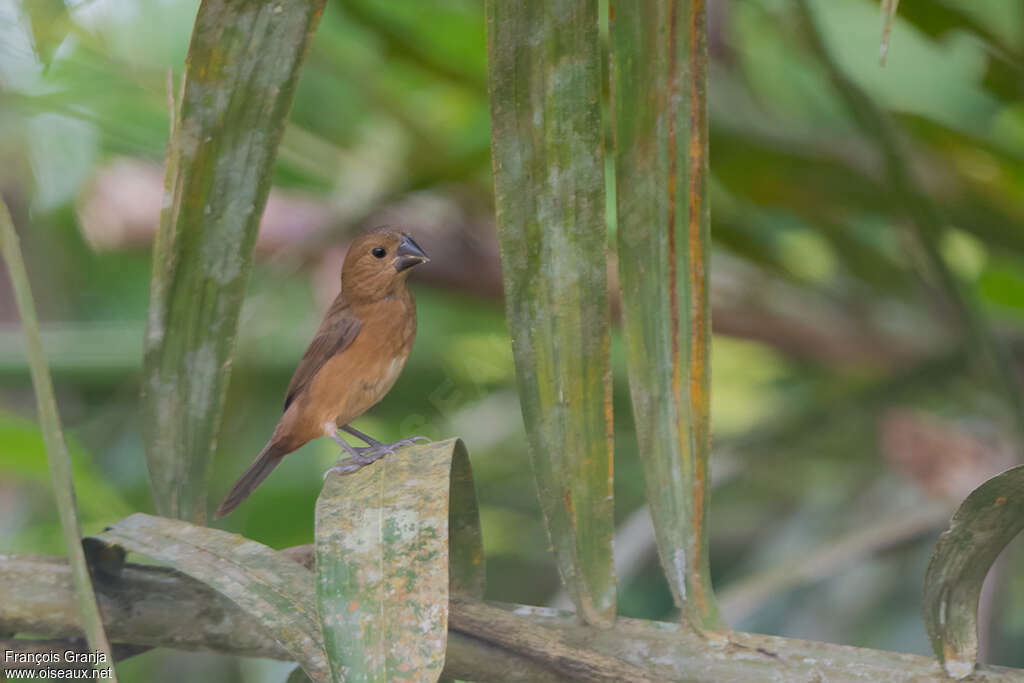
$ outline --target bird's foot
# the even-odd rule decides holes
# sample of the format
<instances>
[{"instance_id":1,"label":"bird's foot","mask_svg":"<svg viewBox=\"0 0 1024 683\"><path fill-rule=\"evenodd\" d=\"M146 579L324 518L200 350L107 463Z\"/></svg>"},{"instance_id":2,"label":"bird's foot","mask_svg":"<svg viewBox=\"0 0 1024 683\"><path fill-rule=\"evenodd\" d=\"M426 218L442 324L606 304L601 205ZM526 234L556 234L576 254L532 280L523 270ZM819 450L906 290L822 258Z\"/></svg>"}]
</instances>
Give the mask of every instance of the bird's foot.
<instances>
[{"instance_id":1,"label":"bird's foot","mask_svg":"<svg viewBox=\"0 0 1024 683\"><path fill-rule=\"evenodd\" d=\"M344 459L339 460L337 464L329 468L325 471L323 476L325 480L331 472L335 472L342 476L353 473L365 466L371 464L384 455L384 454L377 456L368 456L354 455Z\"/></svg>"},{"instance_id":2,"label":"bird's foot","mask_svg":"<svg viewBox=\"0 0 1024 683\"><path fill-rule=\"evenodd\" d=\"M414 444L418 439L429 443L429 438L421 435L411 437L388 443L379 443L371 444L369 447L356 449L360 451L370 451L383 450L387 453L393 453L400 448L405 446Z\"/></svg>"},{"instance_id":3,"label":"bird's foot","mask_svg":"<svg viewBox=\"0 0 1024 683\"><path fill-rule=\"evenodd\" d=\"M386 456L394 453L402 447L413 444L418 440L429 441L426 436L415 436L389 443L378 443L374 445L363 447L354 447L346 445L346 451L353 453L347 458L341 459L337 464L325 471L324 478L331 472L336 472L342 476L353 473L366 466Z\"/></svg>"},{"instance_id":4,"label":"bird's foot","mask_svg":"<svg viewBox=\"0 0 1024 683\"><path fill-rule=\"evenodd\" d=\"M421 439L425 441L430 441L426 436L416 436L389 443L383 443L356 429L350 425L343 425L340 429L358 438L367 444L372 448L396 448L414 443L416 440ZM336 435L335 439L344 444Z\"/></svg>"},{"instance_id":5,"label":"bird's foot","mask_svg":"<svg viewBox=\"0 0 1024 683\"><path fill-rule=\"evenodd\" d=\"M354 447L355 455L364 459L370 459L369 462L372 462L383 457L394 453L399 449L405 446L414 444L417 440L430 441L426 436L415 436L388 443L377 442L365 447Z\"/></svg>"}]
</instances>

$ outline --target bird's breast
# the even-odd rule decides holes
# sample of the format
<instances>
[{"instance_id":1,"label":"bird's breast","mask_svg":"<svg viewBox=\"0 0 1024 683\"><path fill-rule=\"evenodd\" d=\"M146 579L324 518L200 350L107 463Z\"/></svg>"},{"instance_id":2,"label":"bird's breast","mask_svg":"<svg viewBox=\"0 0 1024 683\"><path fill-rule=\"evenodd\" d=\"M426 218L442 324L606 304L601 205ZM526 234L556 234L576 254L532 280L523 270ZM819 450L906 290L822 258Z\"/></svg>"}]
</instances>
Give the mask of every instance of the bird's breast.
<instances>
[{"instance_id":1,"label":"bird's breast","mask_svg":"<svg viewBox=\"0 0 1024 683\"><path fill-rule=\"evenodd\" d=\"M380 383L381 397L389 391L397 380L403 369L406 360L406 356L394 357L385 367L381 377Z\"/></svg>"},{"instance_id":2,"label":"bird's breast","mask_svg":"<svg viewBox=\"0 0 1024 683\"><path fill-rule=\"evenodd\" d=\"M318 425L327 420L336 420L339 425L356 418L381 400L393 387L401 373L410 352L415 331L415 326L396 324L392 318L364 320L364 326L352 345L328 361L311 383L309 400Z\"/></svg>"}]
</instances>

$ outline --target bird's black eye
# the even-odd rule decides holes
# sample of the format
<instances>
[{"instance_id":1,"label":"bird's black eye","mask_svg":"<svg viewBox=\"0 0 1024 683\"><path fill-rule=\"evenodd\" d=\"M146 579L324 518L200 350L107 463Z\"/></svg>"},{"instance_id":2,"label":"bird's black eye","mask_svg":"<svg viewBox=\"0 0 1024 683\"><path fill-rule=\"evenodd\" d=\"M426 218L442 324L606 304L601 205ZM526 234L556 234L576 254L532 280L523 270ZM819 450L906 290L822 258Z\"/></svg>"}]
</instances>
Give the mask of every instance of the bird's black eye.
<instances>
[{"instance_id":1,"label":"bird's black eye","mask_svg":"<svg viewBox=\"0 0 1024 683\"><path fill-rule=\"evenodd\" d=\"M377 247L372 249L371 253L377 258L382 258L386 256L386 250L382 247Z\"/></svg>"}]
</instances>

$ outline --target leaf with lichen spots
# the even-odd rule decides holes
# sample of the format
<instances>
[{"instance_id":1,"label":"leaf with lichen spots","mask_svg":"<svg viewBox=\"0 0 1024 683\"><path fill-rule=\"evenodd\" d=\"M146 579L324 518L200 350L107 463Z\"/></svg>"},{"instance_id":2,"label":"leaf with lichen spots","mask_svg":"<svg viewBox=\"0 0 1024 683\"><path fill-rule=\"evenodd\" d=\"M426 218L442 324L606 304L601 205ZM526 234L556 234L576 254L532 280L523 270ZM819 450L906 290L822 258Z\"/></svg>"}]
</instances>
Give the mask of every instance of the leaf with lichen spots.
<instances>
[{"instance_id":1,"label":"leaf with lichen spots","mask_svg":"<svg viewBox=\"0 0 1024 683\"><path fill-rule=\"evenodd\" d=\"M297 661L309 678L317 682L331 680L313 594L314 578L311 572L289 558L264 545L241 536L180 521L138 513L118 522L94 538L106 543L116 544L164 563L204 583L230 599L256 619Z\"/></svg>"},{"instance_id":2,"label":"leaf with lichen spots","mask_svg":"<svg viewBox=\"0 0 1024 683\"><path fill-rule=\"evenodd\" d=\"M559 572L581 618L589 623L610 624L615 616L616 582L612 558L613 512L613 456L609 314L606 277L607 235L601 108L601 54L597 0L560 0L520 3L491 0L486 3L494 189L507 315L531 462L541 508Z\"/></svg>"},{"instance_id":3,"label":"leaf with lichen spots","mask_svg":"<svg viewBox=\"0 0 1024 683\"><path fill-rule=\"evenodd\" d=\"M292 2L205 0L200 5L190 46L181 97L172 114L172 129L168 147L164 206L154 247L149 316L145 339L142 386L145 446L155 507L164 516L204 523L208 462L218 434L243 297L259 222L269 189L272 169L309 41L326 0L299 0Z\"/></svg>"},{"instance_id":4,"label":"leaf with lichen spots","mask_svg":"<svg viewBox=\"0 0 1024 683\"><path fill-rule=\"evenodd\" d=\"M710 307L707 288L711 246L709 218L706 94L707 58L703 4L675 0L617 2L611 23L612 53L611 71L614 121L619 280L622 299L623 331L634 421L660 559L675 602L685 619L699 629L722 629L710 582L706 512L709 503L710 407Z\"/></svg>"},{"instance_id":5,"label":"leaf with lichen spots","mask_svg":"<svg viewBox=\"0 0 1024 683\"><path fill-rule=\"evenodd\" d=\"M923 604L925 625L933 648L949 675L962 679L973 671L978 653L977 622L978 601L984 580L991 566L1004 547L1024 529L1024 464L1010 469L986 481L967 497L953 516L949 529L941 535L932 554L926 574Z\"/></svg>"},{"instance_id":6,"label":"leaf with lichen spots","mask_svg":"<svg viewBox=\"0 0 1024 683\"><path fill-rule=\"evenodd\" d=\"M460 439L408 447L348 476L329 474L316 508L316 546L317 600L334 681L437 680L445 662L450 590L482 598L484 566L476 500L467 452Z\"/></svg>"}]
</instances>

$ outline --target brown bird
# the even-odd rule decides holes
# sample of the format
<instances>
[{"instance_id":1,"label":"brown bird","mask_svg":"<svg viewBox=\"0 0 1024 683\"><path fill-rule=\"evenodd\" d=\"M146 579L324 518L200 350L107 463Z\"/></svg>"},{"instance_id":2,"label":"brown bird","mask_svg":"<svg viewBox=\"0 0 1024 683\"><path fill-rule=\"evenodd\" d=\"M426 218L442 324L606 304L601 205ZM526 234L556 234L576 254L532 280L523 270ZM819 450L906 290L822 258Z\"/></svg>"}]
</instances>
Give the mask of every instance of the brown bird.
<instances>
[{"instance_id":1,"label":"brown bird","mask_svg":"<svg viewBox=\"0 0 1024 683\"><path fill-rule=\"evenodd\" d=\"M403 446L427 437L418 436L383 444L348 425L383 398L396 381L411 350L417 325L414 300L405 283L411 268L430 259L408 234L384 227L356 239L349 248L341 273L342 287L296 369L287 390L283 414L266 445L218 507L214 517L219 518L234 510L271 472L287 454L323 434L337 441L349 456L328 470L347 474L373 462ZM366 447L351 447L337 434L340 429L367 443Z\"/></svg>"}]
</instances>

